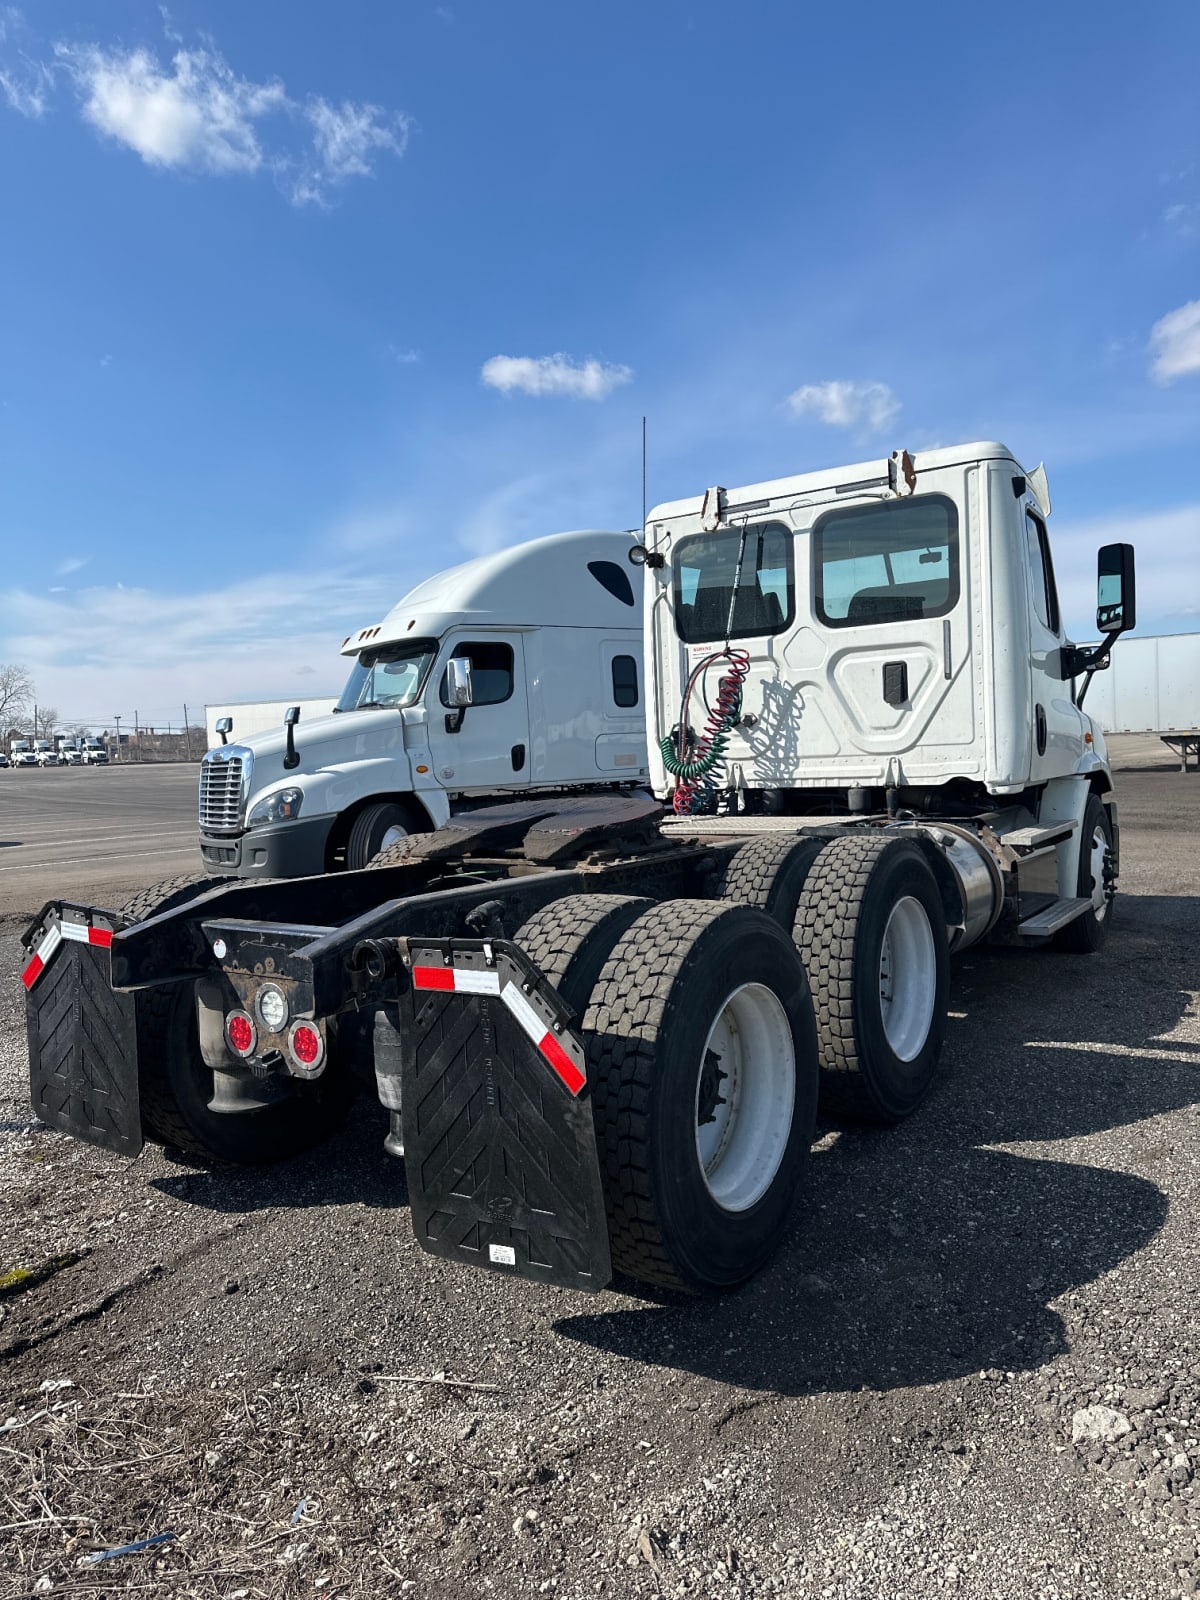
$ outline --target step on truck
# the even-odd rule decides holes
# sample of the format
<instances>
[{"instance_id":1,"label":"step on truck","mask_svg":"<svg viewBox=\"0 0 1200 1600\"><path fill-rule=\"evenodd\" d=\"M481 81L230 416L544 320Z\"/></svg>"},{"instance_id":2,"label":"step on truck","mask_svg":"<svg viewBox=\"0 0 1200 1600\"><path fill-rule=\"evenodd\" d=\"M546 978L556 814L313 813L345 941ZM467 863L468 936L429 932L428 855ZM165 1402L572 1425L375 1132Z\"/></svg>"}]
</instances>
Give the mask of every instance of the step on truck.
<instances>
[{"instance_id":1,"label":"step on truck","mask_svg":"<svg viewBox=\"0 0 1200 1600\"><path fill-rule=\"evenodd\" d=\"M1135 617L1133 549L1117 544L1099 551L1098 646L1076 647L1064 634L1050 555L1047 482L998 444L972 444L703 494L654 509L631 556L644 582L645 651L655 795L520 796L387 846L365 869L283 882L176 880L115 911L52 901L27 932L25 964L33 1106L46 1123L131 1156L150 1138L204 1159L249 1162L283 1159L326 1136L360 1086L387 1109L386 1147L403 1161L413 1229L426 1251L497 1272L594 1290L619 1275L693 1293L729 1288L756 1271L781 1239L803 1170L819 1095L837 1113L892 1124L914 1111L932 1086L942 1039L950 953L984 941L1094 953L1109 930L1119 863L1117 813L1102 732L1083 708L1090 676ZM451 659L447 692L470 712L470 675Z\"/></svg>"},{"instance_id":2,"label":"step on truck","mask_svg":"<svg viewBox=\"0 0 1200 1600\"><path fill-rule=\"evenodd\" d=\"M222 716L216 725L223 741L202 758L199 792L200 847L203 864L214 876L287 877L363 867L383 848L407 836L427 832L496 794L645 784L648 774L641 678L642 588L627 560L630 533L574 532L543 537L469 562L429 578L397 602L382 622L360 629L342 645L353 666L334 713L300 725L300 707L288 709L283 727L228 743L233 719ZM453 699L448 685L451 664L466 677Z\"/></svg>"}]
</instances>

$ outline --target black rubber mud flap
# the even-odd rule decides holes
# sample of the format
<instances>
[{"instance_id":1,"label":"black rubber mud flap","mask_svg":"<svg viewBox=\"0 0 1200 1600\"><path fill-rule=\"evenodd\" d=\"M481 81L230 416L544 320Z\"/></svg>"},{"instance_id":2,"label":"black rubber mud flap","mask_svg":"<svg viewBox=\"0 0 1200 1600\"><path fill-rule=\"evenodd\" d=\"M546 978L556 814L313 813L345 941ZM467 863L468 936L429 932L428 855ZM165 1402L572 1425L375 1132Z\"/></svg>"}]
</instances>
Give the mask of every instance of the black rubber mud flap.
<instances>
[{"instance_id":1,"label":"black rubber mud flap","mask_svg":"<svg viewBox=\"0 0 1200 1600\"><path fill-rule=\"evenodd\" d=\"M28 954L22 977L25 986L32 1108L41 1121L89 1143L132 1157L142 1149L137 1063L135 995L115 992L111 987L109 945L118 920L113 914L69 905L51 904L24 937Z\"/></svg>"},{"instance_id":2,"label":"black rubber mud flap","mask_svg":"<svg viewBox=\"0 0 1200 1600\"><path fill-rule=\"evenodd\" d=\"M602 1289L611 1277L609 1239L583 1047L566 1005L519 948L506 940L420 939L400 941L412 985L400 1009L409 1008L401 1070L402 1125L413 1226L419 1245L435 1255L542 1282L590 1290Z\"/></svg>"}]
</instances>

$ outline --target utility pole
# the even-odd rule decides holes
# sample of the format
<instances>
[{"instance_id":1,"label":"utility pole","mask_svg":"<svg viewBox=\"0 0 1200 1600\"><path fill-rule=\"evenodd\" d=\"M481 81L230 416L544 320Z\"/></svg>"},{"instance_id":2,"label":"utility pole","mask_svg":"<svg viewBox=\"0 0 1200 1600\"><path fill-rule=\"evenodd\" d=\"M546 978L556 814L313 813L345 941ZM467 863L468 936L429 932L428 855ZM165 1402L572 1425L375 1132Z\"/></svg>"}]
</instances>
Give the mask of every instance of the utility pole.
<instances>
[{"instance_id":1,"label":"utility pole","mask_svg":"<svg viewBox=\"0 0 1200 1600\"><path fill-rule=\"evenodd\" d=\"M141 757L140 734L138 720L139 713L135 708L135 747L136 759L140 761Z\"/></svg>"},{"instance_id":2,"label":"utility pole","mask_svg":"<svg viewBox=\"0 0 1200 1600\"><path fill-rule=\"evenodd\" d=\"M183 709L184 713L184 733L186 744L187 758L190 762L192 756L190 734L190 725L188 713L188 708L185 702Z\"/></svg>"},{"instance_id":3,"label":"utility pole","mask_svg":"<svg viewBox=\"0 0 1200 1600\"><path fill-rule=\"evenodd\" d=\"M120 761L121 757L120 734L120 716L116 715L114 719L116 730L116 760Z\"/></svg>"}]
</instances>

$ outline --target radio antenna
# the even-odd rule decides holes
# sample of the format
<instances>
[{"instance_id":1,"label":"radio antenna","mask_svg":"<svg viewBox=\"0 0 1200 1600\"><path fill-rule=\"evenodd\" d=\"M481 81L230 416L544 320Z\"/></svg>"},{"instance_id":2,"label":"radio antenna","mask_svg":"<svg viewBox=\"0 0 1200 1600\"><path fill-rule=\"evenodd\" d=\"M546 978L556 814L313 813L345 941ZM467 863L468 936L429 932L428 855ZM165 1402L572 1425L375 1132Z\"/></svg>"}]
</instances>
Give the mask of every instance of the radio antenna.
<instances>
[{"instance_id":1,"label":"radio antenna","mask_svg":"<svg viewBox=\"0 0 1200 1600\"><path fill-rule=\"evenodd\" d=\"M641 527L644 538L647 510L647 427L646 416L642 417L642 504Z\"/></svg>"}]
</instances>

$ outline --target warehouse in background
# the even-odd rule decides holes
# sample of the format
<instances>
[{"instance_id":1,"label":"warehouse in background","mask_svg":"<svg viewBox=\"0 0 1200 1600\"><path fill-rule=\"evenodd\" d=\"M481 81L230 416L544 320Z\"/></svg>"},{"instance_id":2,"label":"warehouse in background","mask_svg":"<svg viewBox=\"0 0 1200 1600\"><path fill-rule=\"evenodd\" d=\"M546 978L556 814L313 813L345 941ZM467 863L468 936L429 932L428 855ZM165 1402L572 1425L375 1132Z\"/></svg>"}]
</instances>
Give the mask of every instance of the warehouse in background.
<instances>
[{"instance_id":1,"label":"warehouse in background","mask_svg":"<svg viewBox=\"0 0 1200 1600\"><path fill-rule=\"evenodd\" d=\"M222 743L216 728L217 720L228 716L234 721L230 741L237 741L250 735L282 727L285 713L290 706L300 705L302 721L306 722L331 713L337 703L337 696L329 696L267 701L205 705L205 721L207 736L207 748L212 748Z\"/></svg>"}]
</instances>

